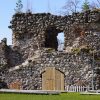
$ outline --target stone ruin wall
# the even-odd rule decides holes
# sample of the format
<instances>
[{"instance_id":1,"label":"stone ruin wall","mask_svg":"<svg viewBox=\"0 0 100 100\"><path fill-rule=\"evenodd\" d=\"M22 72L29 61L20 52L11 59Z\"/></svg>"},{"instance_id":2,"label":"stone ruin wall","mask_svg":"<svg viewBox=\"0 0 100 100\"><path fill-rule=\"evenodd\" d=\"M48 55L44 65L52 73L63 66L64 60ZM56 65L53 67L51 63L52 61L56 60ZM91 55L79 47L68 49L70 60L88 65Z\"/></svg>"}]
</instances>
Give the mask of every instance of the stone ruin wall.
<instances>
[{"instance_id":1,"label":"stone ruin wall","mask_svg":"<svg viewBox=\"0 0 100 100\"><path fill-rule=\"evenodd\" d=\"M6 46L9 48L8 51L8 59L4 54L0 55L1 56L4 56L6 60L8 60L9 69L3 72L1 71L0 77L10 86L11 83L17 82L21 83L21 89L41 89L42 79L41 75L41 71L47 67L54 67L65 73L65 90L67 85L71 85L75 86L76 85L80 85L91 86L92 75L92 63L93 59L91 58L94 56L86 51L82 51L78 53L70 51L70 49L79 48L83 46L88 46L90 50L91 49L100 50L100 12L94 11L87 11L89 12L73 14L72 16L59 16L48 14L33 14L29 13L15 14L12 19L10 28L12 29L13 33L13 43L12 47ZM61 52L50 49L50 50L45 48L45 39L48 32L50 32L55 35L56 35L60 32L64 32L65 39L64 46L64 51ZM95 85L97 85L99 90L100 86L100 74L96 74L95 74L94 81L95 79ZM53 46L54 50L57 45L56 43L56 39L52 42L56 44ZM95 68L99 69L99 65L95 63ZM1 54L1 48L0 50L0 54ZM96 76L96 75L98 76L98 80ZM14 67L17 66L17 69ZM7 50L3 52L5 53ZM11 69L15 68L15 70ZM78 83L83 83L81 84Z\"/></svg>"},{"instance_id":2,"label":"stone ruin wall","mask_svg":"<svg viewBox=\"0 0 100 100\"><path fill-rule=\"evenodd\" d=\"M57 34L60 32L64 32L64 42L65 50L70 47L79 47L83 45L86 45L92 48L98 49L99 50L100 46L99 48L100 43L98 42L99 40L100 25L100 13L97 11L88 11L84 13L74 13L73 15L67 16L58 16L49 14L33 14L29 13L15 14L12 19L10 28L12 29L13 33L13 46L18 48L23 54L23 58L24 60L34 54L34 53L31 51L36 50L42 47L45 47L45 41L49 43L50 41L51 43L56 45L51 46L54 48L57 47ZM52 38L48 41L46 41L46 35L49 33L54 35L51 35ZM29 53L28 51L30 51L30 55ZM79 41L78 42L78 43L75 42ZM56 36L54 36L55 34ZM49 35L48 37L50 37Z\"/></svg>"},{"instance_id":3,"label":"stone ruin wall","mask_svg":"<svg viewBox=\"0 0 100 100\"><path fill-rule=\"evenodd\" d=\"M2 75L2 77L8 85L9 87L11 83L17 83L15 82L21 83L20 88L20 89L31 90L41 90L42 88L42 71L45 70L46 67L54 67L64 73L65 77L64 81L64 87L66 91L67 86L90 86L91 88L91 82L93 74L92 71L92 62L91 64L92 58L92 54L90 57L90 54L82 52L79 54L68 53L64 52L60 52L56 51L56 52L51 50L51 51L47 49L42 50L44 51L38 50L35 53L35 57L29 59L20 65L15 68L11 68ZM96 75L94 78L95 83L94 84L95 86L99 84L100 84L96 79ZM94 66L96 67L97 65L95 64Z\"/></svg>"},{"instance_id":4,"label":"stone ruin wall","mask_svg":"<svg viewBox=\"0 0 100 100\"><path fill-rule=\"evenodd\" d=\"M1 69L6 66L7 66L8 60L7 62L7 57L6 53L7 47L6 40L2 40L0 44L0 69Z\"/></svg>"},{"instance_id":5,"label":"stone ruin wall","mask_svg":"<svg viewBox=\"0 0 100 100\"><path fill-rule=\"evenodd\" d=\"M21 82L21 89L27 89L25 90L32 89L37 89L41 90L42 88L42 71L45 70L46 67L54 67L59 70L65 74L65 80L64 84L65 90L68 85L77 86L85 86L90 85L91 87L92 74L93 76L92 72L90 55L82 54L76 55L72 53L73 54L70 54L62 52L49 51L48 49L44 49L44 51L40 54L39 52L41 51L37 51L35 56L39 56L34 59L35 60L31 59L30 60L25 62L21 65L19 65L19 69L10 71L12 70L10 69L9 71L11 72L5 72L7 73L3 76L6 82L6 84L7 82L9 87L11 85L9 84L16 82L17 80L20 84ZM28 64L25 65L25 64L26 63Z\"/></svg>"}]
</instances>

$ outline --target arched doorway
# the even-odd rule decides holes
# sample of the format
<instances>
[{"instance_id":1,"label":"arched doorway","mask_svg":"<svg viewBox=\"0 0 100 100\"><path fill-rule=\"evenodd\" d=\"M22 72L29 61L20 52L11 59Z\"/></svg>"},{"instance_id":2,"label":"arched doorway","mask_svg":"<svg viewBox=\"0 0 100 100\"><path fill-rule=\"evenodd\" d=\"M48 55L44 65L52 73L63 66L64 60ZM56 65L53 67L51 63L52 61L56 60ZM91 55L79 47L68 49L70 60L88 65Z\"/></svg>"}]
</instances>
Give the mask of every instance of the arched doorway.
<instances>
[{"instance_id":1,"label":"arched doorway","mask_svg":"<svg viewBox=\"0 0 100 100\"><path fill-rule=\"evenodd\" d=\"M42 90L59 90L63 91L64 89L64 74L60 71L56 69L54 68L56 67L47 67L46 69L42 74Z\"/></svg>"}]
</instances>

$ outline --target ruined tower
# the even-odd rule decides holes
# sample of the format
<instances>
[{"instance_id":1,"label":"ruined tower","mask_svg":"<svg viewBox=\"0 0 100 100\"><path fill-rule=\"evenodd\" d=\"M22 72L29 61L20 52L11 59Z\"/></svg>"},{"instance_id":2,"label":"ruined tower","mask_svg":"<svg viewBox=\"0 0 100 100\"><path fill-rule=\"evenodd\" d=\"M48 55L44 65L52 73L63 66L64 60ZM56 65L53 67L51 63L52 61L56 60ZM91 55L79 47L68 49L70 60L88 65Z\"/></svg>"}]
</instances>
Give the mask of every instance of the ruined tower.
<instances>
[{"instance_id":1,"label":"ruined tower","mask_svg":"<svg viewBox=\"0 0 100 100\"><path fill-rule=\"evenodd\" d=\"M98 78L92 73L95 68L98 68L99 64L95 63L93 63L93 55L94 51L96 52L100 50L100 12L98 11L85 11L87 12L79 13L74 13L71 15L65 16L61 16L53 15L49 13L39 13L35 14L29 13L17 13L13 15L10 28L12 29L13 36L12 40L13 40L12 48L10 48L10 54L9 52L10 57L9 62L11 62L11 66L5 74L3 75L5 80L9 87L9 88L28 89L35 90L33 89L42 90L66 90L68 85L69 86L90 86L91 88L92 83L92 79L94 79L95 80L94 85L99 84ZM57 36L60 32L64 32L64 50L61 52L57 51L58 45ZM99 55L94 54L96 55L94 56L99 59ZM19 87L13 87L13 83L14 84ZM100 86L98 86L99 90Z\"/></svg>"}]
</instances>

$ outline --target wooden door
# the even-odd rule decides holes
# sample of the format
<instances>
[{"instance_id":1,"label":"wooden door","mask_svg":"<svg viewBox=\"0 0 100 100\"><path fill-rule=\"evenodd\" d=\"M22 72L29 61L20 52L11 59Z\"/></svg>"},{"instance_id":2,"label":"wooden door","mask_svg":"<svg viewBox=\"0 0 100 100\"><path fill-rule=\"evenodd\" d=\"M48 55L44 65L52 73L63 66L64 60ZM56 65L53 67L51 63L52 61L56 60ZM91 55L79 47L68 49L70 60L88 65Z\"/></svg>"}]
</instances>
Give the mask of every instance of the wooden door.
<instances>
[{"instance_id":1,"label":"wooden door","mask_svg":"<svg viewBox=\"0 0 100 100\"><path fill-rule=\"evenodd\" d=\"M46 67L46 71L42 74L42 90L54 90L55 84L55 76L54 78L55 74L55 71L54 73L55 69L53 68L48 67L47 69Z\"/></svg>"},{"instance_id":2,"label":"wooden door","mask_svg":"<svg viewBox=\"0 0 100 100\"><path fill-rule=\"evenodd\" d=\"M55 67L47 67L45 71L42 75L42 90L64 90L64 74L61 72L55 69Z\"/></svg>"},{"instance_id":3,"label":"wooden door","mask_svg":"<svg viewBox=\"0 0 100 100\"><path fill-rule=\"evenodd\" d=\"M55 89L58 90L62 90L63 92L64 88L64 74L58 70L55 70Z\"/></svg>"}]
</instances>

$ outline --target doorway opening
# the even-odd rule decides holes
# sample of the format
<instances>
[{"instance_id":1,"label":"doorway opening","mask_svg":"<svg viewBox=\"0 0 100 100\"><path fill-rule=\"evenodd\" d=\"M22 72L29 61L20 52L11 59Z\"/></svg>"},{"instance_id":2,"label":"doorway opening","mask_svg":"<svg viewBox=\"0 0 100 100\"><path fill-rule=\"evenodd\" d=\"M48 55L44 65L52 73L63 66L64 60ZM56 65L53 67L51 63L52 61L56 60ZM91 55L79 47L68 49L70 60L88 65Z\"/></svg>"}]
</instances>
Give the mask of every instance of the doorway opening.
<instances>
[{"instance_id":1,"label":"doorway opening","mask_svg":"<svg viewBox=\"0 0 100 100\"><path fill-rule=\"evenodd\" d=\"M48 48L52 48L56 50L57 51L59 47L60 44L60 47L63 43L64 39L64 34L61 30L57 29L54 27L51 27L47 28L47 29L45 33L45 47Z\"/></svg>"},{"instance_id":2,"label":"doorway opening","mask_svg":"<svg viewBox=\"0 0 100 100\"><path fill-rule=\"evenodd\" d=\"M58 41L58 51L63 51L64 47L64 33L62 31L60 34L59 32L57 37Z\"/></svg>"},{"instance_id":3,"label":"doorway opening","mask_svg":"<svg viewBox=\"0 0 100 100\"><path fill-rule=\"evenodd\" d=\"M64 73L63 73L55 68L56 67L47 67L43 73L42 74L42 90L62 90L63 92L64 88Z\"/></svg>"}]
</instances>

